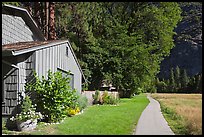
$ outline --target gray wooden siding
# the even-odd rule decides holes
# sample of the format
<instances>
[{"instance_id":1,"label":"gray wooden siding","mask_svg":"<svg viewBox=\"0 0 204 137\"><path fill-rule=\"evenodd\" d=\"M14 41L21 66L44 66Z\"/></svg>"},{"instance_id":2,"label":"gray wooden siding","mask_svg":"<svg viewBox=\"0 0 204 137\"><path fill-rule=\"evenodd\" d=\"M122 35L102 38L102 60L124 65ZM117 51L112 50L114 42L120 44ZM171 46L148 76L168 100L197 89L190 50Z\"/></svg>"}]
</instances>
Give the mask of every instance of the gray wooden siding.
<instances>
[{"instance_id":1,"label":"gray wooden siding","mask_svg":"<svg viewBox=\"0 0 204 137\"><path fill-rule=\"evenodd\" d=\"M11 43L22 42L29 41L33 41L37 40L37 39L21 17L15 16L10 15L2 14L2 45Z\"/></svg>"},{"instance_id":2,"label":"gray wooden siding","mask_svg":"<svg viewBox=\"0 0 204 137\"><path fill-rule=\"evenodd\" d=\"M31 79L32 81L33 75L33 71L32 71L35 67L35 53L29 53L25 54L17 56L15 61L11 61L9 58L7 62L15 62L15 63L18 68L11 67L10 65L3 63L2 64L2 76L3 80L2 85L2 93L3 91L2 98L2 114L5 115L9 115L12 113L16 113L17 109L15 109L16 107L20 102L20 96L25 96L25 83L30 82Z\"/></svg>"},{"instance_id":3,"label":"gray wooden siding","mask_svg":"<svg viewBox=\"0 0 204 137\"><path fill-rule=\"evenodd\" d=\"M26 53L28 54L24 54L18 57L18 61L19 63L17 64L19 68L20 82L19 80L20 86L19 84L20 88L19 88L21 96L25 96L25 84L31 81L33 77L33 71L35 67L34 61L35 59L35 53Z\"/></svg>"},{"instance_id":4,"label":"gray wooden siding","mask_svg":"<svg viewBox=\"0 0 204 137\"><path fill-rule=\"evenodd\" d=\"M17 89L18 91L18 69L16 68L14 68L4 63L2 63L2 80L3 78L2 85L2 115L8 115L12 113L16 106L18 102Z\"/></svg>"},{"instance_id":5,"label":"gray wooden siding","mask_svg":"<svg viewBox=\"0 0 204 137\"><path fill-rule=\"evenodd\" d=\"M74 88L76 88L78 92L81 92L81 88L82 76L80 71L74 58L69 47L69 52L69 54L68 52L69 57L66 56L66 46L68 46L68 43L65 43L60 45L54 46L36 51L36 64L35 69L38 75L38 76L42 77L43 76L47 77L47 72L49 69L53 72L56 72L58 67L59 68L62 69L66 71L70 70L71 72L74 76Z\"/></svg>"}]
</instances>

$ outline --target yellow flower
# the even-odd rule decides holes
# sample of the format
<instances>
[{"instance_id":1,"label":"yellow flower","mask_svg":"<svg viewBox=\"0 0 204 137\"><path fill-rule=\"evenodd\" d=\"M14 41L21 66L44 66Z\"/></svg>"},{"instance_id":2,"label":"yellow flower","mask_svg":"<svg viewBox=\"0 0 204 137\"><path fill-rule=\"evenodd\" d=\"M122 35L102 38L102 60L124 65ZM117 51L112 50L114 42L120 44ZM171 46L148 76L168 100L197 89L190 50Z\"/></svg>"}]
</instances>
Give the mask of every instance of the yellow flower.
<instances>
[{"instance_id":1,"label":"yellow flower","mask_svg":"<svg viewBox=\"0 0 204 137\"><path fill-rule=\"evenodd\" d=\"M81 112L80 111L79 107L77 107L76 110L77 113Z\"/></svg>"},{"instance_id":2,"label":"yellow flower","mask_svg":"<svg viewBox=\"0 0 204 137\"><path fill-rule=\"evenodd\" d=\"M71 115L76 115L74 114L78 113L76 109L69 109L69 110L68 114Z\"/></svg>"}]
</instances>

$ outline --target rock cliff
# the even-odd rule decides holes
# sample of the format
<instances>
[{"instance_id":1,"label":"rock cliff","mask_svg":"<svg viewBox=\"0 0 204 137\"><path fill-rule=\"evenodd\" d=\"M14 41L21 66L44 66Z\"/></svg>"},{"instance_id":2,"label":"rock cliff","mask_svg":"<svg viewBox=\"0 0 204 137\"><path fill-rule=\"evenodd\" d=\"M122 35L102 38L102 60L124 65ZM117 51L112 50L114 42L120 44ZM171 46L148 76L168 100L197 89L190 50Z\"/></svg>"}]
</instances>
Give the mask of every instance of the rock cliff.
<instances>
[{"instance_id":1,"label":"rock cliff","mask_svg":"<svg viewBox=\"0 0 204 137\"><path fill-rule=\"evenodd\" d=\"M186 69L188 76L193 76L197 74L202 72L202 2L179 2L179 4L182 10L182 21L176 26L178 27L174 29L177 34L174 38L175 46L171 51L170 56L167 57L162 61L161 66L160 72L158 76L161 78L165 78L165 79L169 77L170 68L173 67L174 69L177 65L178 66L182 69Z\"/></svg>"}]
</instances>

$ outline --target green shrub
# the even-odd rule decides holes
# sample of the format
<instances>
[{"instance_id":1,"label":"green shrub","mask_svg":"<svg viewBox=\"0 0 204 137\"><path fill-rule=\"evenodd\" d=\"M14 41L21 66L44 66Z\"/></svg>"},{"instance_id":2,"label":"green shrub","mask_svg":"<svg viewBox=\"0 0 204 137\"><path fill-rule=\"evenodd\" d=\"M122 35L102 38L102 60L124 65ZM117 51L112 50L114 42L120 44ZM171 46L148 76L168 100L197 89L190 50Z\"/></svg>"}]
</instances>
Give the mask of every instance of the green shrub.
<instances>
[{"instance_id":1,"label":"green shrub","mask_svg":"<svg viewBox=\"0 0 204 137\"><path fill-rule=\"evenodd\" d=\"M97 89L95 92L95 94L92 94L93 100L93 104L100 104L100 93Z\"/></svg>"},{"instance_id":2,"label":"green shrub","mask_svg":"<svg viewBox=\"0 0 204 137\"><path fill-rule=\"evenodd\" d=\"M135 93L137 95L141 94L143 92L143 88L138 87Z\"/></svg>"},{"instance_id":3,"label":"green shrub","mask_svg":"<svg viewBox=\"0 0 204 137\"><path fill-rule=\"evenodd\" d=\"M112 96L114 95L109 95L107 91L103 91L105 92L101 95L100 95L99 91L98 92L97 90L93 96L93 100L94 98L93 103L94 104L112 104L113 105L118 103L119 101L119 96L115 98L115 97Z\"/></svg>"},{"instance_id":4,"label":"green shrub","mask_svg":"<svg viewBox=\"0 0 204 137\"><path fill-rule=\"evenodd\" d=\"M88 101L87 97L80 94L77 96L79 96L77 100L79 109L80 109L80 111L87 107L88 103Z\"/></svg>"},{"instance_id":5,"label":"green shrub","mask_svg":"<svg viewBox=\"0 0 204 137\"><path fill-rule=\"evenodd\" d=\"M6 123L6 121L2 119L2 130L7 130Z\"/></svg>"},{"instance_id":6,"label":"green shrub","mask_svg":"<svg viewBox=\"0 0 204 137\"><path fill-rule=\"evenodd\" d=\"M29 96L25 96L25 97L22 101L21 106L22 112L28 112L30 108L31 110L32 106L32 102Z\"/></svg>"},{"instance_id":7,"label":"green shrub","mask_svg":"<svg viewBox=\"0 0 204 137\"><path fill-rule=\"evenodd\" d=\"M119 103L119 98L115 98L111 95L110 94L109 103L110 104L115 105Z\"/></svg>"},{"instance_id":8,"label":"green shrub","mask_svg":"<svg viewBox=\"0 0 204 137\"><path fill-rule=\"evenodd\" d=\"M67 107L71 107L74 108L78 105L77 100L78 96L76 94L76 90L72 90L69 83L70 82L70 78L68 77L69 73L69 71L66 76L62 76L62 73L58 71L54 73L52 73L49 69L48 73L47 78L46 80L43 75L41 80L34 72L35 80L35 82L26 85L26 89L30 91L35 92L36 94L35 100L42 114L47 118L44 119L48 122L60 122L66 115L66 111Z\"/></svg>"},{"instance_id":9,"label":"green shrub","mask_svg":"<svg viewBox=\"0 0 204 137\"><path fill-rule=\"evenodd\" d=\"M107 91L103 91L105 92L100 96L102 96L101 99L100 103L101 101L101 104L109 104L109 100L110 96L109 96Z\"/></svg>"},{"instance_id":10,"label":"green shrub","mask_svg":"<svg viewBox=\"0 0 204 137\"><path fill-rule=\"evenodd\" d=\"M42 119L43 116L42 116L40 112L36 112L36 107L32 105L32 102L29 96L24 96L26 97L22 100L21 105L21 110L20 114L16 114L15 118L13 115L10 119L10 120L14 121L18 120L16 121L22 121L33 120L33 121L37 119Z\"/></svg>"}]
</instances>

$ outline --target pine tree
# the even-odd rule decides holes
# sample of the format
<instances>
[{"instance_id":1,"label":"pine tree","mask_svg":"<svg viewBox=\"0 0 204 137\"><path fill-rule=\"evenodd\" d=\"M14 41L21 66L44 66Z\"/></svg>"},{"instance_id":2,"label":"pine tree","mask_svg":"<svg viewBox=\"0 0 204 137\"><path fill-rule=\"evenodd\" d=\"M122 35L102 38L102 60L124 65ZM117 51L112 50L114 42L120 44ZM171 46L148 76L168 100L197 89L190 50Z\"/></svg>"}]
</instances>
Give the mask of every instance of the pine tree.
<instances>
[{"instance_id":1,"label":"pine tree","mask_svg":"<svg viewBox=\"0 0 204 137\"><path fill-rule=\"evenodd\" d=\"M174 73L175 74L174 78L175 77L176 88L178 89L182 88L180 86L180 69L177 65Z\"/></svg>"},{"instance_id":2,"label":"pine tree","mask_svg":"<svg viewBox=\"0 0 204 137\"><path fill-rule=\"evenodd\" d=\"M170 77L169 81L171 89L170 93L171 92L175 92L175 88L176 86L175 81L173 68L171 68L170 71Z\"/></svg>"},{"instance_id":3,"label":"pine tree","mask_svg":"<svg viewBox=\"0 0 204 137\"><path fill-rule=\"evenodd\" d=\"M189 78L189 81L188 86L189 92L195 92L196 86L196 78L195 77L197 76L192 76L194 77Z\"/></svg>"},{"instance_id":4,"label":"pine tree","mask_svg":"<svg viewBox=\"0 0 204 137\"><path fill-rule=\"evenodd\" d=\"M197 93L202 91L200 91L202 88L202 82L201 84L202 80L202 75L196 75L195 78L195 92Z\"/></svg>"},{"instance_id":5,"label":"pine tree","mask_svg":"<svg viewBox=\"0 0 204 137\"><path fill-rule=\"evenodd\" d=\"M44 34L45 38L48 40L53 40L57 39L55 25L55 2L22 2L22 3L34 19L37 24L39 28Z\"/></svg>"},{"instance_id":6,"label":"pine tree","mask_svg":"<svg viewBox=\"0 0 204 137\"><path fill-rule=\"evenodd\" d=\"M167 92L171 91L170 80L168 78L166 81L166 92Z\"/></svg>"},{"instance_id":7,"label":"pine tree","mask_svg":"<svg viewBox=\"0 0 204 137\"><path fill-rule=\"evenodd\" d=\"M189 78L188 77L185 69L184 68L181 72L181 88L185 89L187 86L189 82Z\"/></svg>"},{"instance_id":8,"label":"pine tree","mask_svg":"<svg viewBox=\"0 0 204 137\"><path fill-rule=\"evenodd\" d=\"M202 74L201 72L200 79L200 80L198 88L199 93L202 93Z\"/></svg>"}]
</instances>

